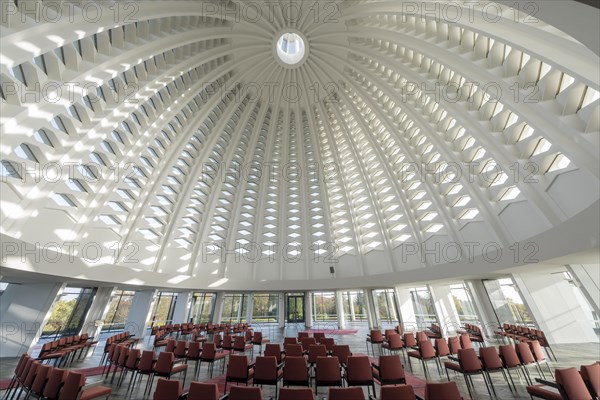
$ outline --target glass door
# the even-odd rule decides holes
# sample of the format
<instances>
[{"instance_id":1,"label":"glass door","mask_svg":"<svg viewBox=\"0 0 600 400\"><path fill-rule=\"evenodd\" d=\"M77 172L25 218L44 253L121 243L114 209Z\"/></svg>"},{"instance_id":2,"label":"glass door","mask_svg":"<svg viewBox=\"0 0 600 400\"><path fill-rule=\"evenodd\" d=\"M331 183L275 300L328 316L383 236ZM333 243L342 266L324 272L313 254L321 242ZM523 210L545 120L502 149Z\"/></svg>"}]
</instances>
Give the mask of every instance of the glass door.
<instances>
[{"instance_id":1,"label":"glass door","mask_svg":"<svg viewBox=\"0 0 600 400\"><path fill-rule=\"evenodd\" d=\"M304 295L297 295L287 295L287 299L286 308L287 312L286 317L288 323L297 323L304 322Z\"/></svg>"}]
</instances>

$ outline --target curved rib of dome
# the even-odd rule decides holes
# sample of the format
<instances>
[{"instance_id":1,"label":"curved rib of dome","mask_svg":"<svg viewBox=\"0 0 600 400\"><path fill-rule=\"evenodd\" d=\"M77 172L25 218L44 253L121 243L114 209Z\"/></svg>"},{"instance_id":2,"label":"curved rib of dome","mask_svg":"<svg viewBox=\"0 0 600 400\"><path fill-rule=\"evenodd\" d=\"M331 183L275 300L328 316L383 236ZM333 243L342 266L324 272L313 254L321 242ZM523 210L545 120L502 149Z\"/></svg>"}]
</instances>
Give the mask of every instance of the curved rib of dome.
<instances>
[{"instance_id":1,"label":"curved rib of dome","mask_svg":"<svg viewBox=\"0 0 600 400\"><path fill-rule=\"evenodd\" d=\"M575 39L529 14L493 2L451 4L386 1L291 1L287 2L191 1L96 4L97 19L84 3L62 9L72 17L36 23L16 6L2 18L2 214L3 266L86 279L162 286L244 288L348 287L384 283L389 280L420 280L500 269L598 247L599 151L600 110L599 105L598 56ZM285 32L302 34L306 52L303 62L288 65L277 58L277 41ZM38 246L39 251L22 257L27 246ZM569 241L553 242L568 233Z\"/></svg>"}]
</instances>

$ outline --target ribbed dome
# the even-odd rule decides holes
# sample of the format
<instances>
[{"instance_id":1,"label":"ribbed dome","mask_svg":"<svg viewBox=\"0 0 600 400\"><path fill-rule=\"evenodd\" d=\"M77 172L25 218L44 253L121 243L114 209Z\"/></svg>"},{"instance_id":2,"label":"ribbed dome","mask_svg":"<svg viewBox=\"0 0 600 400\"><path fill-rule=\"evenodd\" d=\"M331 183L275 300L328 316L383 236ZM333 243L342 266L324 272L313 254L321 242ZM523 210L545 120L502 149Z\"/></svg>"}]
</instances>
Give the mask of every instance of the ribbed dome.
<instances>
[{"instance_id":1,"label":"ribbed dome","mask_svg":"<svg viewBox=\"0 0 600 400\"><path fill-rule=\"evenodd\" d=\"M598 57L574 39L530 15L495 3L437 5L438 15L420 11L419 4L394 1L292 1L278 2L146 2L99 6L101 17L91 21L90 10L73 8L74 18L35 24L15 13L3 27L2 82L22 90L3 89L2 132L2 234L75 256L75 260L60 259L63 276L137 284L227 288L298 287L319 280L329 287L359 282L368 286L371 278L402 280L408 270L416 280L422 269L444 271L451 263L488 271L510 265L495 258L502 249L515 266L540 253L526 241L548 231L556 230L599 200L599 108ZM302 38L305 55L292 65L280 60L282 34L289 46L291 38ZM32 270L48 272L53 262L48 255Z\"/></svg>"}]
</instances>

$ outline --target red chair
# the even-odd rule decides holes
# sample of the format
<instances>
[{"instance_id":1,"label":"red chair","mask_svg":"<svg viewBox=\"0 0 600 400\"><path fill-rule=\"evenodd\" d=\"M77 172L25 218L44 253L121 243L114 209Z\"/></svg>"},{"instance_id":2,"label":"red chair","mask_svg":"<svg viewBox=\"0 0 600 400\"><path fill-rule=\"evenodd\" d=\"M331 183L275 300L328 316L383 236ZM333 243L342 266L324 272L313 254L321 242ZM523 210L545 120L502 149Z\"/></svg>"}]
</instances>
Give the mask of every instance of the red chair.
<instances>
[{"instance_id":1,"label":"red chair","mask_svg":"<svg viewBox=\"0 0 600 400\"><path fill-rule=\"evenodd\" d=\"M283 370L283 386L310 386L309 368L305 357L301 356L286 356L284 365Z\"/></svg>"},{"instance_id":2,"label":"red chair","mask_svg":"<svg viewBox=\"0 0 600 400\"><path fill-rule=\"evenodd\" d=\"M272 356L276 357L278 363L282 362L285 356L281 349L281 348L280 344L276 343L268 343L270 344L266 344L264 354L266 356Z\"/></svg>"},{"instance_id":3,"label":"red chair","mask_svg":"<svg viewBox=\"0 0 600 400\"><path fill-rule=\"evenodd\" d=\"M223 360L223 370L224 372L225 365L224 360L226 356L225 354L216 351L216 344L213 342L205 342L202 346L202 351L200 357L200 364L198 368L200 371L202 362L208 363L209 365L210 376L212 379L214 367L214 363L219 360ZM216 334L215 337L219 337Z\"/></svg>"},{"instance_id":4,"label":"red chair","mask_svg":"<svg viewBox=\"0 0 600 400\"><path fill-rule=\"evenodd\" d=\"M416 334L416 339L417 343L428 340L427 334L423 331L417 331Z\"/></svg>"},{"instance_id":5,"label":"red chair","mask_svg":"<svg viewBox=\"0 0 600 400\"><path fill-rule=\"evenodd\" d=\"M292 357L297 357L305 355L301 344L289 344L284 346L286 358L291 356Z\"/></svg>"},{"instance_id":6,"label":"red chair","mask_svg":"<svg viewBox=\"0 0 600 400\"><path fill-rule=\"evenodd\" d=\"M135 387L138 375L141 381L141 375L147 375L148 379L146 383L144 394L148 391L150 381L150 377L154 371L155 355L155 351L143 351L139 362L136 368L130 381L131 389L132 393Z\"/></svg>"},{"instance_id":7,"label":"red chair","mask_svg":"<svg viewBox=\"0 0 600 400\"><path fill-rule=\"evenodd\" d=\"M335 346L335 341L333 338L329 338L323 337L319 342L319 344L324 345L326 348L328 353L331 354L334 344Z\"/></svg>"},{"instance_id":8,"label":"red chair","mask_svg":"<svg viewBox=\"0 0 600 400\"><path fill-rule=\"evenodd\" d=\"M253 334L251 342L252 346L252 353L254 349L254 346L259 346L259 354L262 354L262 345L270 343L270 340L266 338L263 338L262 334L262 332L258 332L258 331Z\"/></svg>"},{"instance_id":9,"label":"red chair","mask_svg":"<svg viewBox=\"0 0 600 400\"><path fill-rule=\"evenodd\" d=\"M85 382L85 375L81 373L69 372L66 377L63 385L59 392L58 400L88 400L103 397L108 397L112 392L112 388L101 386L95 386L88 388L84 388Z\"/></svg>"},{"instance_id":10,"label":"red chair","mask_svg":"<svg viewBox=\"0 0 600 400\"><path fill-rule=\"evenodd\" d=\"M182 340L180 340L176 342L176 346L174 350L174 354L177 360L178 359L184 359L186 358L187 350L187 342Z\"/></svg>"},{"instance_id":11,"label":"red chair","mask_svg":"<svg viewBox=\"0 0 600 400\"><path fill-rule=\"evenodd\" d=\"M483 371L481 363L476 354L474 349L463 349L459 350L458 355L459 363L449 362L444 363L448 380L449 381L448 369L454 370L456 372L463 374L470 395L472 396L471 388L475 389L472 379L472 375L482 375L486 388L490 397L492 396L487 381L486 377Z\"/></svg>"},{"instance_id":12,"label":"red chair","mask_svg":"<svg viewBox=\"0 0 600 400\"><path fill-rule=\"evenodd\" d=\"M407 348L416 348L417 346L417 342L413 333L407 332L409 333L404 333L404 346Z\"/></svg>"},{"instance_id":13,"label":"red chair","mask_svg":"<svg viewBox=\"0 0 600 400\"><path fill-rule=\"evenodd\" d=\"M229 357L229 362L227 368L225 383L225 392L227 392L227 385L229 382L238 383L243 383L247 386L249 381L254 378L254 364L249 362L247 356L243 355L233 355Z\"/></svg>"},{"instance_id":14,"label":"red chair","mask_svg":"<svg viewBox=\"0 0 600 400\"><path fill-rule=\"evenodd\" d=\"M368 393L370 394L370 386L373 390L373 396L375 396L375 384L370 360L368 356L350 356L348 360L345 371L345 378L348 387L353 386L367 386Z\"/></svg>"},{"instance_id":15,"label":"red chair","mask_svg":"<svg viewBox=\"0 0 600 400\"><path fill-rule=\"evenodd\" d=\"M314 400L314 396L313 392L311 388L285 388L281 387L279 391L279 400ZM191 400L193 399L188 399Z\"/></svg>"},{"instance_id":16,"label":"red chair","mask_svg":"<svg viewBox=\"0 0 600 400\"><path fill-rule=\"evenodd\" d=\"M346 365L348 357L352 356L349 345L334 345L331 352L331 355L337 357L342 365Z\"/></svg>"},{"instance_id":17,"label":"red chair","mask_svg":"<svg viewBox=\"0 0 600 400\"><path fill-rule=\"evenodd\" d=\"M557 400L561 399L570 400L592 400L592 396L589 391L582 377L576 368L555 369L556 383L539 379L537 380L544 384L527 386L526 390L531 396L549 400ZM545 387L552 387L558 390L558 392L546 389Z\"/></svg>"},{"instance_id":18,"label":"red chair","mask_svg":"<svg viewBox=\"0 0 600 400\"><path fill-rule=\"evenodd\" d=\"M19 378L19 377L26 365L28 360L31 358L27 353L24 353L20 358L15 368L13 377L12 378L7 389L6 398L8 398L8 395L17 384L18 386Z\"/></svg>"},{"instance_id":19,"label":"red chair","mask_svg":"<svg viewBox=\"0 0 600 400\"><path fill-rule=\"evenodd\" d=\"M342 387L342 378L339 360L337 357L318 357L316 362L315 379L315 393L318 393L318 386L335 386Z\"/></svg>"},{"instance_id":20,"label":"red chair","mask_svg":"<svg viewBox=\"0 0 600 400\"><path fill-rule=\"evenodd\" d=\"M329 388L328 400L365 400L365 396L363 390L359 387L350 387L348 388Z\"/></svg>"},{"instance_id":21,"label":"red chair","mask_svg":"<svg viewBox=\"0 0 600 400\"><path fill-rule=\"evenodd\" d=\"M233 335L226 334L223 337L220 348L229 352L232 352L233 348L233 342L234 338Z\"/></svg>"},{"instance_id":22,"label":"red chair","mask_svg":"<svg viewBox=\"0 0 600 400\"><path fill-rule=\"evenodd\" d=\"M530 382L532 382L527 366L534 365L538 373L541 378L545 379L544 373L539 367L539 366L536 362L534 357L527 342L523 342L515 344L515 350L523 368L526 373L528 377Z\"/></svg>"},{"instance_id":23,"label":"red chair","mask_svg":"<svg viewBox=\"0 0 600 400\"><path fill-rule=\"evenodd\" d=\"M54 368L50 373L42 394L42 398L49 400L57 400L60 391L68 373L65 369Z\"/></svg>"},{"instance_id":24,"label":"red chair","mask_svg":"<svg viewBox=\"0 0 600 400\"><path fill-rule=\"evenodd\" d=\"M195 361L194 376L195 377L197 377L198 373L200 358L201 360L201 355L200 342L197 342L193 341L189 343L189 348L187 349L186 360L186 364L190 361Z\"/></svg>"},{"instance_id":25,"label":"red chair","mask_svg":"<svg viewBox=\"0 0 600 400\"><path fill-rule=\"evenodd\" d=\"M473 348L473 346L472 342L468 333L462 333L460 336L460 341L461 347L462 349L466 349Z\"/></svg>"},{"instance_id":26,"label":"red chair","mask_svg":"<svg viewBox=\"0 0 600 400\"><path fill-rule=\"evenodd\" d=\"M545 364L552 378L554 378L552 371L545 357L544 353L540 344L538 340L534 340L529 342L529 346L532 354L533 354L534 359L537 364L539 371L543 371L541 365Z\"/></svg>"},{"instance_id":27,"label":"red chair","mask_svg":"<svg viewBox=\"0 0 600 400\"><path fill-rule=\"evenodd\" d=\"M310 345L316 345L317 343L314 337L304 337L300 339L300 342L304 351L306 351L309 349Z\"/></svg>"},{"instance_id":28,"label":"red chair","mask_svg":"<svg viewBox=\"0 0 600 400\"><path fill-rule=\"evenodd\" d=\"M451 354L447 342L442 338L437 338L434 342L434 347L438 361L438 362L441 367L441 358L443 357L447 357Z\"/></svg>"},{"instance_id":29,"label":"red chair","mask_svg":"<svg viewBox=\"0 0 600 400\"><path fill-rule=\"evenodd\" d=\"M522 372L529 386L533 383L529 381L529 377L524 370L524 368L521 364L521 362L515 350L515 348L510 345L503 345L499 347L499 353L501 358L503 362L504 367L508 374L511 381L513 381L512 376L510 371L516 369L518 373Z\"/></svg>"},{"instance_id":30,"label":"red chair","mask_svg":"<svg viewBox=\"0 0 600 400\"><path fill-rule=\"evenodd\" d=\"M218 384L214 383L192 382L190 386L189 391L187 395L187 400L220 400Z\"/></svg>"},{"instance_id":31,"label":"red chair","mask_svg":"<svg viewBox=\"0 0 600 400\"><path fill-rule=\"evenodd\" d=\"M317 358L320 357L327 357L327 350L325 346L323 345L318 345L314 344L316 345L310 345L308 348L308 357L307 361L312 368L316 363Z\"/></svg>"},{"instance_id":32,"label":"red chair","mask_svg":"<svg viewBox=\"0 0 600 400\"><path fill-rule=\"evenodd\" d=\"M263 399L262 395L262 391L260 387L251 387L233 386L229 394L228 400L261 400Z\"/></svg>"},{"instance_id":33,"label":"red chair","mask_svg":"<svg viewBox=\"0 0 600 400\"><path fill-rule=\"evenodd\" d=\"M178 380L159 379L156 386L153 397L153 400L178 400L182 396L183 390L182 386L182 382Z\"/></svg>"},{"instance_id":34,"label":"red chair","mask_svg":"<svg viewBox=\"0 0 600 400\"><path fill-rule=\"evenodd\" d=\"M407 352L409 365L412 372L411 358L417 358L421 361L426 378L429 376L427 362L433 360L436 362L436 366L438 370L439 375L441 376L441 372L438 363L438 359L436 353L430 340L428 338L427 340L419 342L419 346L417 351L411 351Z\"/></svg>"},{"instance_id":35,"label":"red chair","mask_svg":"<svg viewBox=\"0 0 600 400\"><path fill-rule=\"evenodd\" d=\"M583 365L581 367L580 373L583 379L586 384L591 395L596 398L600 397L600 363L596 362L596 363L587 366Z\"/></svg>"},{"instance_id":36,"label":"red chair","mask_svg":"<svg viewBox=\"0 0 600 400\"><path fill-rule=\"evenodd\" d=\"M492 379L490 374L496 372L501 372L510 390L512 391L512 389L505 371L503 363L499 356L498 352L495 347L480 347L479 350L480 358L482 365L483 369L487 376L493 391L495 395L496 394ZM512 383L513 387L517 390L513 381Z\"/></svg>"},{"instance_id":37,"label":"red chair","mask_svg":"<svg viewBox=\"0 0 600 400\"><path fill-rule=\"evenodd\" d=\"M277 397L277 387L278 383L283 377L283 372L277 362L276 356L258 356L255 361L253 385L270 385L275 386L275 392Z\"/></svg>"},{"instance_id":38,"label":"red chair","mask_svg":"<svg viewBox=\"0 0 600 400\"><path fill-rule=\"evenodd\" d=\"M284 337L283 347L284 345L284 347L288 344L298 344L298 342L297 338L291 337Z\"/></svg>"},{"instance_id":39,"label":"red chair","mask_svg":"<svg viewBox=\"0 0 600 400\"><path fill-rule=\"evenodd\" d=\"M405 349L400 335L396 333L390 333L387 337L387 342L382 344L382 349L386 349L390 355L397 352L401 352L406 362L406 357L404 353Z\"/></svg>"},{"instance_id":40,"label":"red chair","mask_svg":"<svg viewBox=\"0 0 600 400\"><path fill-rule=\"evenodd\" d=\"M427 382L425 388L425 400L461 400L463 399L458 388L456 383L452 381L448 382L440 383L435 383Z\"/></svg>"},{"instance_id":41,"label":"red chair","mask_svg":"<svg viewBox=\"0 0 600 400\"><path fill-rule=\"evenodd\" d=\"M188 365L184 364L175 365L175 357L173 353L169 352L163 352L159 354L158 358L154 367L154 372L151 378L151 384L156 376L165 378L170 379L174 374L184 373L183 380L184 385L187 373Z\"/></svg>"},{"instance_id":42,"label":"red chair","mask_svg":"<svg viewBox=\"0 0 600 400\"><path fill-rule=\"evenodd\" d=\"M406 384L406 379L403 367L399 356L395 355L388 355L384 356L380 356L377 363L372 363L372 371L374 378L378 381L381 386L390 385Z\"/></svg>"},{"instance_id":43,"label":"red chair","mask_svg":"<svg viewBox=\"0 0 600 400\"><path fill-rule=\"evenodd\" d=\"M368 351L368 343L371 343L371 351L375 356L374 346L375 344L380 346L381 350L381 346L384 342L383 334L382 334L381 330L376 329L378 330L371 330L366 339L367 354L369 354Z\"/></svg>"},{"instance_id":44,"label":"red chair","mask_svg":"<svg viewBox=\"0 0 600 400\"><path fill-rule=\"evenodd\" d=\"M380 391L380 395L379 400L417 400L413 387L410 385L400 385L398 386L381 386Z\"/></svg>"},{"instance_id":45,"label":"red chair","mask_svg":"<svg viewBox=\"0 0 600 400\"><path fill-rule=\"evenodd\" d=\"M41 396L45 385L48 378L49 374L54 367L47 365L40 365L37 369L34 380L30 386L27 391L26 400L32 394L39 396Z\"/></svg>"},{"instance_id":46,"label":"red chair","mask_svg":"<svg viewBox=\"0 0 600 400\"><path fill-rule=\"evenodd\" d=\"M459 338L456 336L454 337L449 337L448 340L448 345L450 352L453 356L458 354L458 350L462 349Z\"/></svg>"},{"instance_id":47,"label":"red chair","mask_svg":"<svg viewBox=\"0 0 600 400\"><path fill-rule=\"evenodd\" d=\"M317 342L318 343L320 343L321 340L325 338L325 333L321 332L315 332L313 335L313 336Z\"/></svg>"},{"instance_id":48,"label":"red chair","mask_svg":"<svg viewBox=\"0 0 600 400\"><path fill-rule=\"evenodd\" d=\"M298 337L299 340L306 337L309 337L309 333L307 332L299 332L297 337Z\"/></svg>"},{"instance_id":49,"label":"red chair","mask_svg":"<svg viewBox=\"0 0 600 400\"><path fill-rule=\"evenodd\" d=\"M233 351L245 354L246 351L249 351L253 349L253 345L251 344L247 344L244 337L240 336L235 336L234 338L233 347Z\"/></svg>"}]
</instances>

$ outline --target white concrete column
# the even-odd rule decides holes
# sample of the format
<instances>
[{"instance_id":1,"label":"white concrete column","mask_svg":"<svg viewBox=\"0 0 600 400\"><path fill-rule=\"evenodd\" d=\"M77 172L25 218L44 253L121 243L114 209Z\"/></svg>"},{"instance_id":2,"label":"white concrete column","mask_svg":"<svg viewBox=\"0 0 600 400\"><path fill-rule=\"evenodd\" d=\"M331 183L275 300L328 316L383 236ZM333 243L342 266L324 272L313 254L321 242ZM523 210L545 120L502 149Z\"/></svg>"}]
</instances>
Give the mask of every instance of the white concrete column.
<instances>
[{"instance_id":1,"label":"white concrete column","mask_svg":"<svg viewBox=\"0 0 600 400\"><path fill-rule=\"evenodd\" d=\"M345 329L346 327L346 322L344 313L343 300L343 296L342 291L336 291L336 307L337 311L338 327L340 329Z\"/></svg>"},{"instance_id":2,"label":"white concrete column","mask_svg":"<svg viewBox=\"0 0 600 400\"><path fill-rule=\"evenodd\" d=\"M306 328L310 328L313 326L312 299L312 292L306 292L305 295L305 324Z\"/></svg>"},{"instance_id":3,"label":"white concrete column","mask_svg":"<svg viewBox=\"0 0 600 400\"><path fill-rule=\"evenodd\" d=\"M247 322L247 323L251 323L252 319L253 311L253 293L248 293L250 294L247 294L248 301L247 302L247 306L245 318Z\"/></svg>"},{"instance_id":4,"label":"white concrete column","mask_svg":"<svg viewBox=\"0 0 600 400\"><path fill-rule=\"evenodd\" d=\"M408 332L413 332L418 330L414 308L409 288L396 288L396 292L398 301L400 308L400 312L402 317L403 329Z\"/></svg>"},{"instance_id":5,"label":"white concrete column","mask_svg":"<svg viewBox=\"0 0 600 400\"><path fill-rule=\"evenodd\" d=\"M146 330L146 324L151 317L152 306L154 297L156 290L152 289L145 290L138 290L133 297L130 309L124 329L137 337L142 338L145 336Z\"/></svg>"},{"instance_id":6,"label":"white concrete column","mask_svg":"<svg viewBox=\"0 0 600 400\"><path fill-rule=\"evenodd\" d=\"M278 304L278 327L281 328L285 328L286 319L285 308L286 307L285 300L285 295L284 291L279 293Z\"/></svg>"},{"instance_id":7,"label":"white concrete column","mask_svg":"<svg viewBox=\"0 0 600 400\"><path fill-rule=\"evenodd\" d=\"M218 292L216 295L214 310L213 316L213 320L212 322L216 324L220 324L221 323L224 301L225 293L223 292Z\"/></svg>"},{"instance_id":8,"label":"white concrete column","mask_svg":"<svg viewBox=\"0 0 600 400\"><path fill-rule=\"evenodd\" d=\"M499 326L501 326L497 318L493 307L482 280L466 280L465 284L473 301L473 305L478 316L484 338L493 337L493 332L497 331Z\"/></svg>"},{"instance_id":9,"label":"white concrete column","mask_svg":"<svg viewBox=\"0 0 600 400\"><path fill-rule=\"evenodd\" d=\"M460 330L461 325L457 310L456 309L449 285L428 285L433 300L437 318L443 333L446 336L453 335Z\"/></svg>"},{"instance_id":10,"label":"white concrete column","mask_svg":"<svg viewBox=\"0 0 600 400\"><path fill-rule=\"evenodd\" d=\"M16 357L25 352L31 352L38 340L51 314L56 298L64 289L67 283L33 283L31 284L9 284L2 295L0 303L0 357Z\"/></svg>"},{"instance_id":11,"label":"white concrete column","mask_svg":"<svg viewBox=\"0 0 600 400\"><path fill-rule=\"evenodd\" d=\"M571 275L575 283L581 290L590 305L599 316L600 314L600 265L592 265L573 264L567 265L567 269Z\"/></svg>"},{"instance_id":12,"label":"white concrete column","mask_svg":"<svg viewBox=\"0 0 600 400\"><path fill-rule=\"evenodd\" d=\"M377 329L379 326L378 310L375 306L374 301L374 295L372 289L364 289L366 306L367 315L368 323L370 329Z\"/></svg>"},{"instance_id":13,"label":"white concrete column","mask_svg":"<svg viewBox=\"0 0 600 400\"><path fill-rule=\"evenodd\" d=\"M188 322L187 317L189 313L191 299L193 294L190 290L186 292L177 293L177 297L172 317L173 323L184 323Z\"/></svg>"},{"instance_id":14,"label":"white concrete column","mask_svg":"<svg viewBox=\"0 0 600 400\"><path fill-rule=\"evenodd\" d=\"M348 297L349 307L351 321L354 322L356 321L356 317L354 308L354 304L352 296L351 297L350 292L346 292Z\"/></svg>"},{"instance_id":15,"label":"white concrete column","mask_svg":"<svg viewBox=\"0 0 600 400\"><path fill-rule=\"evenodd\" d=\"M529 273L511 274L514 281L522 297L540 328L545 333L549 343L579 343L594 342L598 340L590 320L584 313L574 294L569 282L565 280L563 274L554 274L536 271Z\"/></svg>"},{"instance_id":16,"label":"white concrete column","mask_svg":"<svg viewBox=\"0 0 600 400\"><path fill-rule=\"evenodd\" d=\"M95 321L104 319L109 309L113 291L117 288L115 287L99 287L97 291L91 306L85 318L82 329L80 333L88 333L90 337L97 337L101 331L101 326L96 326Z\"/></svg>"}]
</instances>

